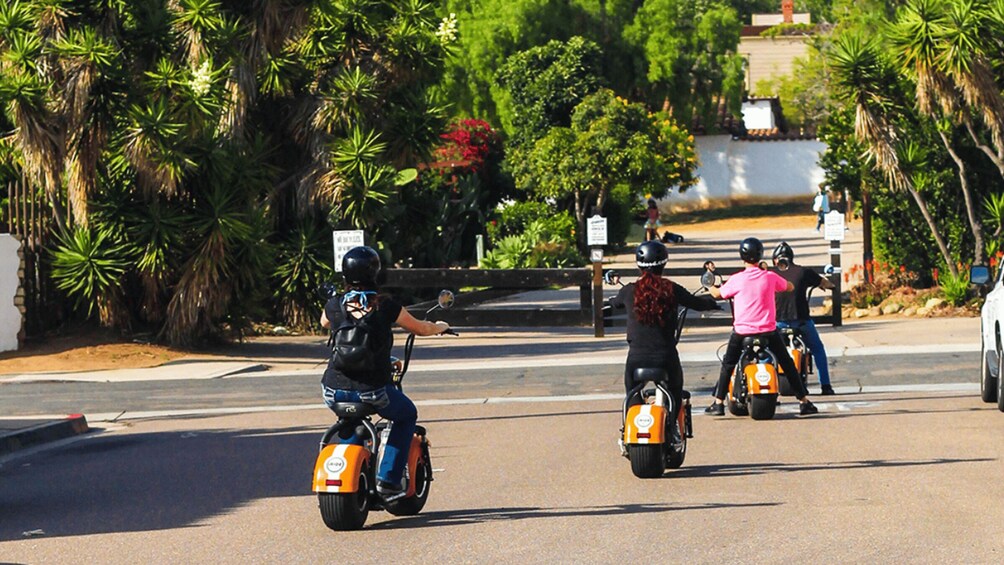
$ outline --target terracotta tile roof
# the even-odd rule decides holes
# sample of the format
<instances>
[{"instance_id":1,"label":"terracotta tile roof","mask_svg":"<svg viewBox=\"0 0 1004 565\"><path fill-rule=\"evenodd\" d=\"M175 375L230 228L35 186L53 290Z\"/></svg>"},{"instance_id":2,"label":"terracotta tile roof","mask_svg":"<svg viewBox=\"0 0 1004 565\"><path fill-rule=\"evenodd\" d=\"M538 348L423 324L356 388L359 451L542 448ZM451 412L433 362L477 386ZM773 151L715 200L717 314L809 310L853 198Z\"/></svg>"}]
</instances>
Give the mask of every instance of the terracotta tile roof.
<instances>
[{"instance_id":1,"label":"terracotta tile roof","mask_svg":"<svg viewBox=\"0 0 1004 565\"><path fill-rule=\"evenodd\" d=\"M738 135L733 135L733 140L756 141L778 141L815 139L816 135L814 129L793 129L786 131L776 128L768 129L750 129Z\"/></svg>"}]
</instances>

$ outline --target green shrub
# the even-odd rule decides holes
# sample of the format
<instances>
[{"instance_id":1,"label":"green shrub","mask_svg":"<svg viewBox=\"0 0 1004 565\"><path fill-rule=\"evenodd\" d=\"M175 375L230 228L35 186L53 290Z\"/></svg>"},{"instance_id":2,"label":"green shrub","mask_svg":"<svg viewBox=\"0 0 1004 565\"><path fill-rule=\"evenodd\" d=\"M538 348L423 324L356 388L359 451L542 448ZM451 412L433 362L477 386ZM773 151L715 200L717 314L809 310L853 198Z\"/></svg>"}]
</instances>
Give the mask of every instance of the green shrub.
<instances>
[{"instance_id":1,"label":"green shrub","mask_svg":"<svg viewBox=\"0 0 1004 565\"><path fill-rule=\"evenodd\" d=\"M968 269L965 269L964 273L961 269L958 276L953 276L950 272L946 272L940 276L938 283L946 301L954 306L960 306L965 303L969 293L969 288Z\"/></svg>"}]
</instances>

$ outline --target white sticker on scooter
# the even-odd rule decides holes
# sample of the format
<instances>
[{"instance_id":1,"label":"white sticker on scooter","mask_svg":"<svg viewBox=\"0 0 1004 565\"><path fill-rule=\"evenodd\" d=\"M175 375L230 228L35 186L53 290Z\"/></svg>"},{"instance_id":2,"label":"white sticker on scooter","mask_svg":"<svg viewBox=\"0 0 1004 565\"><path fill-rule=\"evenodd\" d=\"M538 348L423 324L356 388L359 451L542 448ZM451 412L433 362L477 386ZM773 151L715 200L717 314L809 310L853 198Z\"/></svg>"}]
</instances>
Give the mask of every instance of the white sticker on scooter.
<instances>
[{"instance_id":1,"label":"white sticker on scooter","mask_svg":"<svg viewBox=\"0 0 1004 565\"><path fill-rule=\"evenodd\" d=\"M766 364L757 364L757 371L754 376L756 380L761 386L765 386L769 385L771 379L771 375L766 369Z\"/></svg>"},{"instance_id":2,"label":"white sticker on scooter","mask_svg":"<svg viewBox=\"0 0 1004 565\"><path fill-rule=\"evenodd\" d=\"M653 425L654 419L651 414L641 413L635 416L634 422L636 427L640 429L644 429L649 428Z\"/></svg>"},{"instance_id":3,"label":"white sticker on scooter","mask_svg":"<svg viewBox=\"0 0 1004 565\"><path fill-rule=\"evenodd\" d=\"M339 456L328 457L324 464L325 470L331 475L339 475L346 467L347 463L345 459Z\"/></svg>"}]
</instances>

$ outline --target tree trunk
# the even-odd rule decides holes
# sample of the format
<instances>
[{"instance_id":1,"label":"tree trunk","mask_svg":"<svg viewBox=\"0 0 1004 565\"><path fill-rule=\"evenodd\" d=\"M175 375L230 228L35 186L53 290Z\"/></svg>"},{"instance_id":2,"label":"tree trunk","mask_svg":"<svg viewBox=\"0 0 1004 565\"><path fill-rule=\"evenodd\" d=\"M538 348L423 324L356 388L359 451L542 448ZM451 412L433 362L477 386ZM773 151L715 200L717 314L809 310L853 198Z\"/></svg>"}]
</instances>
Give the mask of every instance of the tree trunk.
<instances>
[{"instance_id":1,"label":"tree trunk","mask_svg":"<svg viewBox=\"0 0 1004 565\"><path fill-rule=\"evenodd\" d=\"M580 190L574 190L574 212L578 228L576 240L581 253L588 253L588 248L586 244L587 229L586 225L585 210L582 200L582 195Z\"/></svg>"},{"instance_id":2,"label":"tree trunk","mask_svg":"<svg viewBox=\"0 0 1004 565\"><path fill-rule=\"evenodd\" d=\"M958 270L950 254L947 246L937 227L924 199L914 187L908 185L907 190L914 199L921 211L938 245L947 266L953 277L958 277Z\"/></svg>"},{"instance_id":3,"label":"tree trunk","mask_svg":"<svg viewBox=\"0 0 1004 565\"><path fill-rule=\"evenodd\" d=\"M978 138L973 129L971 123L967 118L965 125L970 136L977 148L978 148L988 156L998 169L1001 176L1004 178L1004 152L1000 151L995 152Z\"/></svg>"},{"instance_id":4,"label":"tree trunk","mask_svg":"<svg viewBox=\"0 0 1004 565\"><path fill-rule=\"evenodd\" d=\"M863 252L862 257L866 284L874 282L872 233L871 224L871 213L870 192L862 180L862 224Z\"/></svg>"},{"instance_id":5,"label":"tree trunk","mask_svg":"<svg viewBox=\"0 0 1004 565\"><path fill-rule=\"evenodd\" d=\"M967 181L965 164L952 147L945 133L939 130L939 134L947 150L958 168L958 173L966 207L968 219L975 241L974 248L974 260L977 264L981 264L985 262L984 252L985 248L982 231L974 207L972 192Z\"/></svg>"}]
</instances>

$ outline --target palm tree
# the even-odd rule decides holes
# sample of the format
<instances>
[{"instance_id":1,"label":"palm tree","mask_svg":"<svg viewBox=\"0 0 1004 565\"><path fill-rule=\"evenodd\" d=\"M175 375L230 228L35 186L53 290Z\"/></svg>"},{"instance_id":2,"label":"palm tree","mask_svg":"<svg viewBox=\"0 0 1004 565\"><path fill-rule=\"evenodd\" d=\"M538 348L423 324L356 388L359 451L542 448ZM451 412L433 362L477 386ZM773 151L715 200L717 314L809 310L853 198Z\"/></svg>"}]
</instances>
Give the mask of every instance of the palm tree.
<instances>
[{"instance_id":1,"label":"palm tree","mask_svg":"<svg viewBox=\"0 0 1004 565\"><path fill-rule=\"evenodd\" d=\"M987 79L985 66L973 49L973 22L978 21L971 0L954 0L950 3L940 0L910 0L902 10L889 35L899 57L900 72L915 80L917 107L921 114L936 121L939 138L958 169L958 176L966 207L969 224L975 240L974 259L982 263L984 251L983 237L966 171L966 165L952 145L950 138L955 123L965 121L971 132L967 106L984 107L984 115L995 121L999 111L992 108L1000 98L999 94L987 95L983 87ZM1000 130L997 126L993 137L998 138Z\"/></svg>"},{"instance_id":2,"label":"palm tree","mask_svg":"<svg viewBox=\"0 0 1004 565\"><path fill-rule=\"evenodd\" d=\"M892 189L907 191L916 203L927 223L949 270L953 276L958 276L958 270L925 200L914 184L909 172L912 168L905 168L897 151L900 135L890 117L896 110L896 90L898 81L897 74L884 57L878 42L873 39L866 40L855 34L846 34L837 38L831 58L834 85L838 96L855 107L855 137L866 146L866 155L885 176Z\"/></svg>"}]
</instances>

